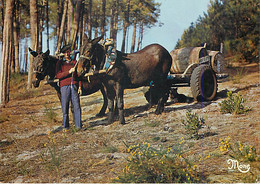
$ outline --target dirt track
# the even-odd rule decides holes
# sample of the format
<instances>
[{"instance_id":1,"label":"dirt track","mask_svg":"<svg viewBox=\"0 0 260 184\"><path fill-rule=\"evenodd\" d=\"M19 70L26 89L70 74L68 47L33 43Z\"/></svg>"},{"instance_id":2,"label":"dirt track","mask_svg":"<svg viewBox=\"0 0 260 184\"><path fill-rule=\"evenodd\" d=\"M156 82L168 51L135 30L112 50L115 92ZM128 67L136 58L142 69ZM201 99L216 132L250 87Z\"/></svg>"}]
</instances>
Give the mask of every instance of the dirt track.
<instances>
[{"instance_id":1,"label":"dirt track","mask_svg":"<svg viewBox=\"0 0 260 184\"><path fill-rule=\"evenodd\" d=\"M199 162L200 171L204 174L209 182L237 182L252 181L244 179L258 176L259 182L260 170L259 161L251 163L251 172L246 174L241 173L237 170L228 170L227 155L218 154L219 139L230 136L232 142L240 141L255 146L259 155L260 109L260 69L259 64L250 64L245 66L244 75L238 84L233 84L232 76L236 75L236 68L228 69L229 79L218 85L218 93L216 100L209 102L175 103L169 99L162 114L157 116L154 114L155 108L148 109L147 103L143 95L143 89L125 90L125 105L126 125L122 126L117 121L110 125L106 125L106 118L95 118L102 105L102 97L100 92L86 97L81 97L82 115L84 130L76 133L72 131L67 132L67 137L64 150L62 155L59 176L42 161L41 153L46 150L45 144L49 142L47 133L54 130L61 125L62 115L58 99L53 89L43 84L34 97L20 100L16 97L18 92L23 93L23 87L18 85L12 87L11 100L5 108L0 109L1 116L6 118L0 122L0 182L105 182L109 182L120 173L126 162L127 153L124 142L129 145L145 142L150 142L152 146L157 147L161 145L165 147L171 146L183 137L185 138L185 149L189 149L189 156L195 159L212 156ZM245 115L221 114L218 103L225 99L227 90L237 93L238 91L246 100L246 106L251 107L252 111ZM198 140L188 139L181 121L185 118L186 109L191 109L200 116L204 117L206 125L200 132L204 137ZM52 109L57 115L57 122L47 122L46 109ZM53 134L58 148L61 149L63 137L61 131ZM190 88L180 88L178 92L190 97Z\"/></svg>"}]
</instances>

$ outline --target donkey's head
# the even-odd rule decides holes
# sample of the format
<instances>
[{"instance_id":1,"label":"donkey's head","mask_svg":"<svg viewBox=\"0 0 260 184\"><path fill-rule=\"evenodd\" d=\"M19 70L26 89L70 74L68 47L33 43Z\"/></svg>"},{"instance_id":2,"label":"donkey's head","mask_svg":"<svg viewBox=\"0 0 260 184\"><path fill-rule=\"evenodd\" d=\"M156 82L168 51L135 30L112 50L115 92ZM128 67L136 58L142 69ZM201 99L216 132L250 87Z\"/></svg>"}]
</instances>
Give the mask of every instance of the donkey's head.
<instances>
[{"instance_id":1,"label":"donkey's head","mask_svg":"<svg viewBox=\"0 0 260 184\"><path fill-rule=\"evenodd\" d=\"M48 49L45 53L41 52L38 52L34 51L30 48L29 47L30 54L34 57L33 62L33 84L35 88L39 87L40 81L44 79L47 74L46 75L47 68L47 64L46 59L47 61L50 53L50 52Z\"/></svg>"},{"instance_id":2,"label":"donkey's head","mask_svg":"<svg viewBox=\"0 0 260 184\"><path fill-rule=\"evenodd\" d=\"M91 40L90 38L89 40L85 34L83 38L83 43L80 49L80 55L78 63L77 72L79 76L83 76L85 73L89 72L90 69L94 64L96 68L100 69L101 64L103 61L103 57L104 59L105 52L102 45L98 44L98 42L104 37L102 36L98 37Z\"/></svg>"}]
</instances>

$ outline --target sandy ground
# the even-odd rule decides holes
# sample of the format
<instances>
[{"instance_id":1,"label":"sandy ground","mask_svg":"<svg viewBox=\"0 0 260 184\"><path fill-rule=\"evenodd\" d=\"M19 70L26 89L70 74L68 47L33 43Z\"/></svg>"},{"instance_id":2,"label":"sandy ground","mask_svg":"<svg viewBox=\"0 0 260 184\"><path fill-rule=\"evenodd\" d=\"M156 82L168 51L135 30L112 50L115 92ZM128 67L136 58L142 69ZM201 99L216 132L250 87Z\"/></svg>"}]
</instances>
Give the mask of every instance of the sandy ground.
<instances>
[{"instance_id":1,"label":"sandy ground","mask_svg":"<svg viewBox=\"0 0 260 184\"><path fill-rule=\"evenodd\" d=\"M51 134L55 141L57 151L59 154L64 142L64 146L58 172L50 167L43 159L50 160L50 155L40 156L47 152L46 143L50 143L47 132L55 130L62 124L62 116L60 104L54 90L49 85L41 85L32 97L23 98L18 96L19 92L24 96L23 84L16 84L12 86L10 102L5 107L0 109L1 114L0 129L0 182L82 182L86 183L93 182L109 182L119 174L126 163L127 153L125 144L131 145L148 141L155 148L160 146L167 147L172 146L184 136L185 141L184 149L188 150L187 156L199 165L200 171L208 182L255 182L260 179L260 167L259 160L255 162L250 162L250 172L245 174L240 172L236 169L230 170L227 163L229 155L219 153L219 140L229 136L232 143L239 141L256 147L259 158L260 106L260 89L259 85L260 79L259 64L249 64L228 69L229 78L218 84L218 93L216 99L210 102L200 102L182 103L174 102L169 98L164 111L161 115L154 115L155 107L149 109L143 94L143 88L124 90L126 125L122 125L117 121L107 126L107 117L99 118L95 117L102 105L103 100L100 92L81 98L82 114L84 129L78 132L74 132L72 127L66 134L66 140L64 140L62 131ZM227 90L241 94L246 100L245 105L252 108L250 112L241 115L221 114L219 103L225 99ZM188 108L205 119L206 125L200 131L202 138L198 140L189 139L181 122L184 118ZM191 98L190 88L179 88L178 92ZM243 66L244 67L242 76L238 84L234 83L234 78ZM50 122L46 114L48 110L54 112L56 121ZM203 159L209 154L209 158Z\"/></svg>"}]
</instances>

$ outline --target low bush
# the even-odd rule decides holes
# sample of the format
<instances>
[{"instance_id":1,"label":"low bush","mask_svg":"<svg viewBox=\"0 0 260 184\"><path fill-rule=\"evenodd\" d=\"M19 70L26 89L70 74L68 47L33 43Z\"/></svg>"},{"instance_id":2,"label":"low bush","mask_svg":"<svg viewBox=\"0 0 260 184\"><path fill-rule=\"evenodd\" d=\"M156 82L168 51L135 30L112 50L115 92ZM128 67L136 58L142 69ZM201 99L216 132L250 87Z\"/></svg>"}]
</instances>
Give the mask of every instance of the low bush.
<instances>
[{"instance_id":1,"label":"low bush","mask_svg":"<svg viewBox=\"0 0 260 184\"><path fill-rule=\"evenodd\" d=\"M246 101L239 93L235 94L234 94L230 91L228 91L227 95L228 95L227 99L222 101L223 102L219 103L221 109L219 110L223 113L239 114L243 114L246 113L252 109L245 106L244 105L245 101Z\"/></svg>"},{"instance_id":2,"label":"low bush","mask_svg":"<svg viewBox=\"0 0 260 184\"><path fill-rule=\"evenodd\" d=\"M258 161L259 159L259 157L254 146L244 143L238 142L232 143L230 137L227 137L223 139L219 139L219 146L220 152L224 154L228 154L230 157L235 159L239 161L249 162Z\"/></svg>"},{"instance_id":3,"label":"low bush","mask_svg":"<svg viewBox=\"0 0 260 184\"><path fill-rule=\"evenodd\" d=\"M45 165L52 171L56 171L56 174L58 178L60 174L60 168L63 151L65 148L66 138L67 138L66 134L67 130L64 130L62 136L63 136L62 141L62 146L59 150L58 147L58 146L52 133L50 131L48 134L48 142L46 143L45 144L46 149L42 151L40 156L43 163Z\"/></svg>"},{"instance_id":4,"label":"low bush","mask_svg":"<svg viewBox=\"0 0 260 184\"><path fill-rule=\"evenodd\" d=\"M184 120L182 120L182 124L183 124L186 130L186 132L190 137L191 138L199 139L199 131L205 123L205 122L204 118L200 117L195 113L192 113L191 110L188 110L186 113L186 119Z\"/></svg>"},{"instance_id":5,"label":"low bush","mask_svg":"<svg viewBox=\"0 0 260 184\"><path fill-rule=\"evenodd\" d=\"M202 181L197 171L197 165L192 165L189 160L184 158L183 155L180 144L173 146L173 148L169 148L163 149L164 148L156 149L151 147L149 143L145 143L128 146L128 151L130 155L127 160L127 163L123 170L121 175L117 176L112 182L127 183L175 183L186 182L193 183Z\"/></svg>"}]
</instances>

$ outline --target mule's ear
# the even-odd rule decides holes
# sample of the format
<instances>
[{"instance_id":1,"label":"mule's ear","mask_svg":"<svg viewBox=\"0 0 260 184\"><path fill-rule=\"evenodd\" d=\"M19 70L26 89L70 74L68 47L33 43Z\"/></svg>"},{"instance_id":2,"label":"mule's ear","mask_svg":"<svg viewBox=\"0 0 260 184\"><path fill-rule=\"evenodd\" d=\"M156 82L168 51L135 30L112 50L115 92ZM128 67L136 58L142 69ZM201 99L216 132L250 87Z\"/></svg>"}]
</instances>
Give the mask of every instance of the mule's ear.
<instances>
[{"instance_id":1,"label":"mule's ear","mask_svg":"<svg viewBox=\"0 0 260 184\"><path fill-rule=\"evenodd\" d=\"M89 40L86 34L84 34L83 37L83 43L90 41Z\"/></svg>"},{"instance_id":2,"label":"mule's ear","mask_svg":"<svg viewBox=\"0 0 260 184\"><path fill-rule=\"evenodd\" d=\"M39 54L35 51L33 51L29 46L29 50L30 54L31 54L35 57Z\"/></svg>"},{"instance_id":3,"label":"mule's ear","mask_svg":"<svg viewBox=\"0 0 260 184\"><path fill-rule=\"evenodd\" d=\"M91 41L93 43L91 44L96 44L102 39L104 35L100 35L102 36L95 38Z\"/></svg>"},{"instance_id":4,"label":"mule's ear","mask_svg":"<svg viewBox=\"0 0 260 184\"><path fill-rule=\"evenodd\" d=\"M50 54L50 50L49 49L43 54L46 56L48 56Z\"/></svg>"}]
</instances>

